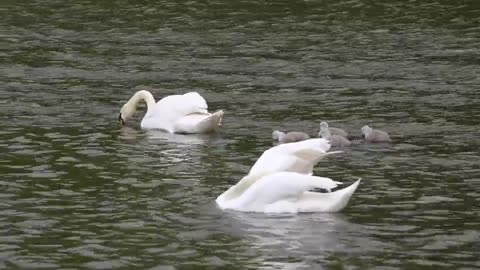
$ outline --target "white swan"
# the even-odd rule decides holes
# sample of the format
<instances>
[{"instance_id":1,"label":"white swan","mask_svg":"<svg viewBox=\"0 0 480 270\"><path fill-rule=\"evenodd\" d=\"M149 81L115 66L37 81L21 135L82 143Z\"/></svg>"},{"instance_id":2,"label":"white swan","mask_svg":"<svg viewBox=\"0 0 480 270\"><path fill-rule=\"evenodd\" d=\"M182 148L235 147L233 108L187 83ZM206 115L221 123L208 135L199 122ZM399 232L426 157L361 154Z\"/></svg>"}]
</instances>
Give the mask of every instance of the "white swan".
<instances>
[{"instance_id":1,"label":"white swan","mask_svg":"<svg viewBox=\"0 0 480 270\"><path fill-rule=\"evenodd\" d=\"M344 208L359 185L360 179L348 187L333 192L325 193L310 192L309 190L316 188L321 188L329 191L341 183L322 177L312 176L313 167L324 156L338 152L328 152L330 145L326 139L311 139L303 141L279 145L265 151L251 169L248 175L243 178L236 184L220 195L216 200L217 205L222 209L230 209L240 211L274 213L287 212L291 213L304 212L336 212Z\"/></svg>"},{"instance_id":2,"label":"white swan","mask_svg":"<svg viewBox=\"0 0 480 270\"><path fill-rule=\"evenodd\" d=\"M214 113L209 113L207 104L204 98L196 92L191 92L181 95L171 95L163 98L156 103L151 93L146 90L140 90L133 95L123 106L120 111L118 119L122 125L136 111L136 107L139 102L145 101L147 105L147 111L141 122L142 129L160 129L170 133L205 133L214 131L221 123L224 112L221 110Z\"/></svg>"},{"instance_id":3,"label":"white swan","mask_svg":"<svg viewBox=\"0 0 480 270\"><path fill-rule=\"evenodd\" d=\"M294 131L286 133L276 130L272 133L272 139L273 139L281 143L288 143L301 141L309 139L310 137L309 135L303 132L298 132Z\"/></svg>"}]
</instances>

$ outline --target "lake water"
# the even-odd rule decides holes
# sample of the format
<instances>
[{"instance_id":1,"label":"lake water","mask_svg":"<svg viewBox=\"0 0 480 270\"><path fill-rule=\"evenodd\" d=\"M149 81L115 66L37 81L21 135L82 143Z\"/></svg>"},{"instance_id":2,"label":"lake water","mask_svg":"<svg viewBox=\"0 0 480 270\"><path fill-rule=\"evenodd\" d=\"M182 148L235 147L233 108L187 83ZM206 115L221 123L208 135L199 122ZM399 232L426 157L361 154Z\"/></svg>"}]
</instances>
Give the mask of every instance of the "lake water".
<instances>
[{"instance_id":1,"label":"lake water","mask_svg":"<svg viewBox=\"0 0 480 270\"><path fill-rule=\"evenodd\" d=\"M4 1L0 4L0 269L387 269L480 269L480 7L478 1L402 1L332 0L320 1L217 1L114 1L60 0ZM274 129L303 131L316 135L320 120L346 129L357 138L346 153L321 160L314 173L351 184L358 176L364 179L345 211L335 214L273 215L227 212L217 209L214 199L248 172L258 156L272 145L271 134ZM117 123L118 111L136 90L149 89L156 98L195 90L205 97L211 110L225 109L222 129L216 134L183 136L141 130L139 125L144 109L122 129ZM395 143L386 145L365 143L360 139L360 128L366 124L389 131Z\"/></svg>"}]
</instances>

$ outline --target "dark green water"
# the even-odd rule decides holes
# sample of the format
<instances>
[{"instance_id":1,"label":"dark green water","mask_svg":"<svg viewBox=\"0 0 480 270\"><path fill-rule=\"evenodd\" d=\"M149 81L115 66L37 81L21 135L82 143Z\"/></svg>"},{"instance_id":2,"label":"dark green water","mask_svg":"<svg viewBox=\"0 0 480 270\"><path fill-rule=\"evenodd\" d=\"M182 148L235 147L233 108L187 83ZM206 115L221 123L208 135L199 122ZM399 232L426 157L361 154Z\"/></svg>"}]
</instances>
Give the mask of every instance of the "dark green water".
<instances>
[{"instance_id":1,"label":"dark green water","mask_svg":"<svg viewBox=\"0 0 480 270\"><path fill-rule=\"evenodd\" d=\"M480 269L480 130L480 3L476 1L371 1L363 0L343 1L114 1L1 1L0 5L0 269L431 269ZM274 129L301 130L316 135L321 119L358 135L364 123L390 131L395 142L391 145L368 145L359 140L343 154L321 161L315 173L349 183L359 176L364 179L346 210L338 214L267 215L218 211L213 200L247 172L261 153L272 145L271 133ZM139 127L140 115L125 128L119 128L115 119L122 104L138 89L149 89L156 97L196 90L206 98L212 110L225 109L224 128L214 136L184 136L142 131Z\"/></svg>"}]
</instances>

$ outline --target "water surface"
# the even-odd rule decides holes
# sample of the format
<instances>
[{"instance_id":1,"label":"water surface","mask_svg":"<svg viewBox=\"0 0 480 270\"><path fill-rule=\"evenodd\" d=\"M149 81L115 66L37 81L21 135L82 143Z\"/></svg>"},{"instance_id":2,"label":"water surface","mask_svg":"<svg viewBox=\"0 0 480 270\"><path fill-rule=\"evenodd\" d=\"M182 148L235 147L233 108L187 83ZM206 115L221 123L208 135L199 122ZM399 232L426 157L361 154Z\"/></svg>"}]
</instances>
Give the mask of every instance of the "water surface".
<instances>
[{"instance_id":1,"label":"water surface","mask_svg":"<svg viewBox=\"0 0 480 270\"><path fill-rule=\"evenodd\" d=\"M83 0L6 2L1 3L0 109L0 268L5 269L438 269L479 269L480 116L480 9L476 1L297 1L190 1L185 3L169 1L117 1L110 3ZM345 129L358 137L364 124L389 131L395 142L390 145L367 144L358 139L346 153L320 161L315 173L351 184L358 176L364 179L348 207L339 214L269 215L218 211L213 200L247 173L259 155L272 145L271 134L274 129L303 131L316 135L320 120ZM185 136L140 130L141 113L121 129L116 121L120 107L136 90L149 89L157 99L170 94L198 91L206 98L212 110L225 109L224 127L217 134Z\"/></svg>"}]
</instances>

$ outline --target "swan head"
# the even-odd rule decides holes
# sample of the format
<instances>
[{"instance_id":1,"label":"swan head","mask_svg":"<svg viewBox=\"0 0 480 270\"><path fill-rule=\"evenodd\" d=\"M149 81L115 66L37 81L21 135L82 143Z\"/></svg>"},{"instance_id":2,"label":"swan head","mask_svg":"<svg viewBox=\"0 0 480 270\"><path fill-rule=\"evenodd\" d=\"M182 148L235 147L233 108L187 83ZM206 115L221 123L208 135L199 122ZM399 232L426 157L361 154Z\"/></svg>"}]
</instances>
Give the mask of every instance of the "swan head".
<instances>
[{"instance_id":1,"label":"swan head","mask_svg":"<svg viewBox=\"0 0 480 270\"><path fill-rule=\"evenodd\" d=\"M118 118L118 120L121 125L124 125L126 120L134 114L136 110L136 105L130 102L127 102L121 109Z\"/></svg>"},{"instance_id":2,"label":"swan head","mask_svg":"<svg viewBox=\"0 0 480 270\"><path fill-rule=\"evenodd\" d=\"M321 131L323 129L328 129L329 125L328 127L328 123L323 121L323 122L320 123L320 127Z\"/></svg>"},{"instance_id":3,"label":"swan head","mask_svg":"<svg viewBox=\"0 0 480 270\"><path fill-rule=\"evenodd\" d=\"M325 129L321 129L319 133L319 136L326 139L330 138L331 136L330 130L327 128Z\"/></svg>"},{"instance_id":4,"label":"swan head","mask_svg":"<svg viewBox=\"0 0 480 270\"><path fill-rule=\"evenodd\" d=\"M367 125L366 125L362 127L361 130L362 134L366 135L364 136L367 137L370 133L371 135L372 129L372 128Z\"/></svg>"},{"instance_id":5,"label":"swan head","mask_svg":"<svg viewBox=\"0 0 480 270\"><path fill-rule=\"evenodd\" d=\"M272 133L272 137L274 140L278 140L278 141L282 140L282 139L285 135L285 133L277 130L276 130Z\"/></svg>"}]
</instances>

